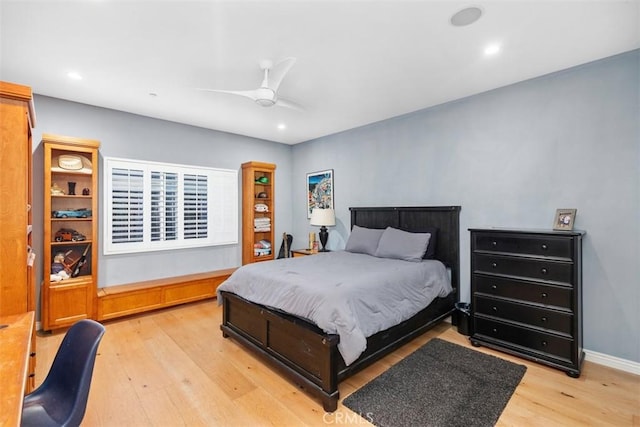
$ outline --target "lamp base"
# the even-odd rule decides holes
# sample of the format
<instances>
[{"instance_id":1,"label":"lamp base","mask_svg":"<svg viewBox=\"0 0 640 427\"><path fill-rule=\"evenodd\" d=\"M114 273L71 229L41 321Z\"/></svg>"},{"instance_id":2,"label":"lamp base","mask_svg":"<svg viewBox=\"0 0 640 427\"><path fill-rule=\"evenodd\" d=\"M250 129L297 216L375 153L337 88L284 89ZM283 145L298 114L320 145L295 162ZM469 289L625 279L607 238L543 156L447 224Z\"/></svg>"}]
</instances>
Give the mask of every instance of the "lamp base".
<instances>
[{"instance_id":1,"label":"lamp base","mask_svg":"<svg viewBox=\"0 0 640 427\"><path fill-rule=\"evenodd\" d=\"M329 252L326 248L326 244L328 239L328 232L326 227L325 226L321 226L319 234L319 238L322 246L319 252Z\"/></svg>"}]
</instances>

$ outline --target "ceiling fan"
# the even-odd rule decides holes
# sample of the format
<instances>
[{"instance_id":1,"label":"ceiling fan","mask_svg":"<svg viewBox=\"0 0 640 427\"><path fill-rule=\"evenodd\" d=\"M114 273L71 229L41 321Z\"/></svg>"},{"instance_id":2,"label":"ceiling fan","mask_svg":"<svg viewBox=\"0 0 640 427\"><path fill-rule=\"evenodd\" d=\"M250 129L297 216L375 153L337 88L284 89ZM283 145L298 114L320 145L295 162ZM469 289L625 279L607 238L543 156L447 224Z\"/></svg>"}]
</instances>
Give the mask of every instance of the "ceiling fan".
<instances>
[{"instance_id":1,"label":"ceiling fan","mask_svg":"<svg viewBox=\"0 0 640 427\"><path fill-rule=\"evenodd\" d=\"M253 100L259 105L264 107L279 106L298 110L302 110L301 106L292 101L284 99L278 96L278 89L284 77L295 63L297 58L289 57L273 65L273 61L266 59L260 61L259 65L264 74L264 77L260 87L254 90L240 91L236 91L212 89L201 89L201 90L242 96Z\"/></svg>"}]
</instances>

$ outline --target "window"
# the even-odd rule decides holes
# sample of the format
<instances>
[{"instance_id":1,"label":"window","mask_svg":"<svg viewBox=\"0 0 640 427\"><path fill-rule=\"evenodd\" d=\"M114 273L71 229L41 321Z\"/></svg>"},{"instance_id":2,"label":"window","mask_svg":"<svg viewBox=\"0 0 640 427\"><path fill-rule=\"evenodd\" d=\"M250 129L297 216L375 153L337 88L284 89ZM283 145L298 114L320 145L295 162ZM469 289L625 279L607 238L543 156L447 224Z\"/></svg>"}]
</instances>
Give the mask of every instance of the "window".
<instances>
[{"instance_id":1,"label":"window","mask_svg":"<svg viewBox=\"0 0 640 427\"><path fill-rule=\"evenodd\" d=\"M238 184L237 171L112 158L105 158L105 208L106 215L104 239L104 254L114 254L195 247L238 243Z\"/></svg>"}]
</instances>

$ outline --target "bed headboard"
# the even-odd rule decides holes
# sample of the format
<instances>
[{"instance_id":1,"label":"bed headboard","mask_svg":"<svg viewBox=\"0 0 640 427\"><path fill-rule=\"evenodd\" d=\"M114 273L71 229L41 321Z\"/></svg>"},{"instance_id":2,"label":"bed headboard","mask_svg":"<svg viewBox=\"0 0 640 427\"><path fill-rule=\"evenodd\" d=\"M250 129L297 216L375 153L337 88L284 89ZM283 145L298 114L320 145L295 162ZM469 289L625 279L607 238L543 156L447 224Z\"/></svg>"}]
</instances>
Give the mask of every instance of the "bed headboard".
<instances>
[{"instance_id":1,"label":"bed headboard","mask_svg":"<svg viewBox=\"0 0 640 427\"><path fill-rule=\"evenodd\" d=\"M451 269L452 277L452 284L459 296L460 266L460 254L459 217L461 206L438 206L436 207L351 207L351 226L356 225L368 228L385 228L389 226L409 231L423 231L425 227L436 227L438 232L435 258L441 261Z\"/></svg>"}]
</instances>

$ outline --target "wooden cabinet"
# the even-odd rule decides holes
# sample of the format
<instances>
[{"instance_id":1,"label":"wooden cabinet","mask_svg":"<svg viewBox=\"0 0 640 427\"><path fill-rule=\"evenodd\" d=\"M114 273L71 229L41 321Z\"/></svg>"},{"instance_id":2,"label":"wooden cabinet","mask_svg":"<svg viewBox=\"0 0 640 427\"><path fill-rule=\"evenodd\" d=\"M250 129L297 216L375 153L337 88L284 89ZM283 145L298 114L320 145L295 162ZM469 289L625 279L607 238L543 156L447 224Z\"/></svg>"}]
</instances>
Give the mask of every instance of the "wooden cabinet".
<instances>
[{"instance_id":1,"label":"wooden cabinet","mask_svg":"<svg viewBox=\"0 0 640 427\"><path fill-rule=\"evenodd\" d=\"M2 277L0 284L0 316L18 315L35 310L35 268L33 267L35 256L32 250L32 129L35 125L35 114L31 88L7 82L0 82L0 226L1 234L0 253ZM35 371L35 334L32 334L31 355L28 371L30 379L27 383L27 391L31 390L34 384L33 375Z\"/></svg>"},{"instance_id":2,"label":"wooden cabinet","mask_svg":"<svg viewBox=\"0 0 640 427\"><path fill-rule=\"evenodd\" d=\"M584 231L549 231L531 230L471 229L471 268L472 316L474 324L474 333L470 339L473 345L483 345L539 362L564 371L572 377L579 377L584 356L582 345L582 239Z\"/></svg>"},{"instance_id":3,"label":"wooden cabinet","mask_svg":"<svg viewBox=\"0 0 640 427\"><path fill-rule=\"evenodd\" d=\"M247 162L242 165L242 263L246 264L261 261L274 259L275 244L274 239L275 201L275 164L259 162Z\"/></svg>"},{"instance_id":4,"label":"wooden cabinet","mask_svg":"<svg viewBox=\"0 0 640 427\"><path fill-rule=\"evenodd\" d=\"M92 140L44 134L43 138L44 156L44 236L42 303L42 328L46 330L67 327L82 319L95 317L97 292L98 220L98 151L100 142Z\"/></svg>"}]
</instances>

